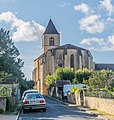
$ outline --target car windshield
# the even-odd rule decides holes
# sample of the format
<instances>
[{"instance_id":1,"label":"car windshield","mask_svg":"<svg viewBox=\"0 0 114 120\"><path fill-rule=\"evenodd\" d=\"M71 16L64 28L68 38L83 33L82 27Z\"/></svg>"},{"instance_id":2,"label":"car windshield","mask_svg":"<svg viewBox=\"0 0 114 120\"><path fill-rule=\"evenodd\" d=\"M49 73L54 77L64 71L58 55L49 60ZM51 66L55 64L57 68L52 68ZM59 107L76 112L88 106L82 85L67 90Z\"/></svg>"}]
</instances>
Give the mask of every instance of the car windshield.
<instances>
[{"instance_id":1,"label":"car windshield","mask_svg":"<svg viewBox=\"0 0 114 120\"><path fill-rule=\"evenodd\" d=\"M29 91L25 93L24 96L25 98L26 94L31 93L39 93L36 91Z\"/></svg>"},{"instance_id":2,"label":"car windshield","mask_svg":"<svg viewBox=\"0 0 114 120\"><path fill-rule=\"evenodd\" d=\"M38 98L42 98L44 97L40 94L28 94L27 97L27 99L33 99Z\"/></svg>"}]
</instances>

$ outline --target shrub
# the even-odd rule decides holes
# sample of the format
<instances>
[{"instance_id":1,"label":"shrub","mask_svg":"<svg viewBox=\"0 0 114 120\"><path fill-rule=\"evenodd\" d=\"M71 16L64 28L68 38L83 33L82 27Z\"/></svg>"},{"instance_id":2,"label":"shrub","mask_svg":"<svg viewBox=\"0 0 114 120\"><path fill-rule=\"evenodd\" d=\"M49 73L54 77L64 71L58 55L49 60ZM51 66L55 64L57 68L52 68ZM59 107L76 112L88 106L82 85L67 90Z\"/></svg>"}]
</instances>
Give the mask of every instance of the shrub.
<instances>
[{"instance_id":1,"label":"shrub","mask_svg":"<svg viewBox=\"0 0 114 120\"><path fill-rule=\"evenodd\" d=\"M13 98L11 97L7 97L7 105L6 109L9 111L14 112L16 106L15 105L13 101Z\"/></svg>"},{"instance_id":2,"label":"shrub","mask_svg":"<svg viewBox=\"0 0 114 120\"><path fill-rule=\"evenodd\" d=\"M1 115L4 111L1 107L0 109L0 113Z\"/></svg>"}]
</instances>

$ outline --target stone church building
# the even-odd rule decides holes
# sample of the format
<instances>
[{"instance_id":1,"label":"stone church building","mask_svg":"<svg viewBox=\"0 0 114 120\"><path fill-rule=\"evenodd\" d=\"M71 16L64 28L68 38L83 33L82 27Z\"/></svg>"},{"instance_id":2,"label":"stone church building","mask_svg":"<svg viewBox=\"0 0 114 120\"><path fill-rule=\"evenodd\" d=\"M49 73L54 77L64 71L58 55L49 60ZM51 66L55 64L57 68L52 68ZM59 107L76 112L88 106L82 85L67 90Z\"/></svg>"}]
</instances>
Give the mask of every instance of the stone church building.
<instances>
[{"instance_id":1,"label":"stone church building","mask_svg":"<svg viewBox=\"0 0 114 120\"><path fill-rule=\"evenodd\" d=\"M54 73L58 66L61 67L73 68L76 72L76 70L85 68L90 69L88 70L94 69L93 64L93 58L89 50L73 45L69 44L62 45L61 47L60 42L60 34L57 30L51 19L50 20L45 31L42 35L42 55L41 55L37 58L34 61L34 65L33 78L36 84L36 89L42 94L47 94L47 89L48 87L45 82L45 79L48 74L52 75Z\"/></svg>"}]
</instances>

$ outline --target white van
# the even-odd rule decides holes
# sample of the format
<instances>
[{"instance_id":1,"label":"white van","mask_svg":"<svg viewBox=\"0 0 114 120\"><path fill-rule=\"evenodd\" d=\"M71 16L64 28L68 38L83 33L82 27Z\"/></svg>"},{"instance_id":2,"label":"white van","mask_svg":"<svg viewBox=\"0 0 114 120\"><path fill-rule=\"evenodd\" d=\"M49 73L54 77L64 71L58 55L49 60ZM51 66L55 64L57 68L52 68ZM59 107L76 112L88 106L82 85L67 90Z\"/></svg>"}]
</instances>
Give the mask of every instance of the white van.
<instances>
[{"instance_id":1,"label":"white van","mask_svg":"<svg viewBox=\"0 0 114 120\"><path fill-rule=\"evenodd\" d=\"M63 86L63 92L64 94L62 95L67 96L67 92L71 91L70 92L72 91L72 87L80 88L84 89L85 86L87 90L87 88L89 87L84 84L67 84Z\"/></svg>"}]
</instances>

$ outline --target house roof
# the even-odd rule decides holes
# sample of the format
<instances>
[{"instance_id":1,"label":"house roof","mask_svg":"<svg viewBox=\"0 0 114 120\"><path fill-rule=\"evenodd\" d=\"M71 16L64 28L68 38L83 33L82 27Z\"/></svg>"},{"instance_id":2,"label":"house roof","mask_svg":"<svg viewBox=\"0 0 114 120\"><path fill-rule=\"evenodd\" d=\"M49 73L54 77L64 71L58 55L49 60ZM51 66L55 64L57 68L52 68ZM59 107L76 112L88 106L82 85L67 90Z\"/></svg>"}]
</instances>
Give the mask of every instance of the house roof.
<instances>
[{"instance_id":1,"label":"house roof","mask_svg":"<svg viewBox=\"0 0 114 120\"><path fill-rule=\"evenodd\" d=\"M59 33L56 28L51 19L50 19L45 31L44 34L59 34Z\"/></svg>"},{"instance_id":2,"label":"house roof","mask_svg":"<svg viewBox=\"0 0 114 120\"><path fill-rule=\"evenodd\" d=\"M17 78L0 78L1 82L0 84L12 84L17 83Z\"/></svg>"},{"instance_id":3,"label":"house roof","mask_svg":"<svg viewBox=\"0 0 114 120\"><path fill-rule=\"evenodd\" d=\"M54 48L49 49L44 53L39 56L39 57L34 60L35 62L38 58L39 59L46 55L48 51L62 49L77 49L79 53L80 54L81 54L81 50L84 50L88 52L86 53L90 56L91 53L86 49L80 47L70 44L67 44Z\"/></svg>"},{"instance_id":4,"label":"house roof","mask_svg":"<svg viewBox=\"0 0 114 120\"><path fill-rule=\"evenodd\" d=\"M81 50L83 50L87 51L88 55L90 55L90 52L86 49L80 47L70 44L67 44L54 48L48 50L52 50L63 49L77 49L80 54L81 54Z\"/></svg>"},{"instance_id":5,"label":"house roof","mask_svg":"<svg viewBox=\"0 0 114 120\"><path fill-rule=\"evenodd\" d=\"M85 49L71 44L65 44L65 45L57 47L57 49L74 49L83 50L87 50Z\"/></svg>"},{"instance_id":6,"label":"house roof","mask_svg":"<svg viewBox=\"0 0 114 120\"><path fill-rule=\"evenodd\" d=\"M107 69L111 70L114 70L114 64L97 64L96 62L95 66L95 70L103 70L101 69L109 70Z\"/></svg>"}]
</instances>

